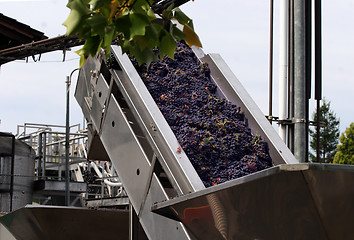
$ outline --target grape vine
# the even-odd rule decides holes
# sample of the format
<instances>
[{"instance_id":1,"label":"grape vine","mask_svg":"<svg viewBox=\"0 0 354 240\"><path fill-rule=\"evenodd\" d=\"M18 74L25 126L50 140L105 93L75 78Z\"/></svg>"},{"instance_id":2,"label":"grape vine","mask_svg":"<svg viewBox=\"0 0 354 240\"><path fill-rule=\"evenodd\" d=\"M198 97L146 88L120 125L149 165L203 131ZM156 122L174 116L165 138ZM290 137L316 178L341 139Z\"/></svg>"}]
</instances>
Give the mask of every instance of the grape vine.
<instances>
[{"instance_id":1,"label":"grape vine","mask_svg":"<svg viewBox=\"0 0 354 240\"><path fill-rule=\"evenodd\" d=\"M85 40L84 47L76 52L80 55L80 65L81 67L89 55L94 56L102 47L107 53L108 57L112 40L118 36L118 43L122 48L123 52L129 53L135 57L140 65L144 63L150 63L166 56L173 58L176 47L175 40L184 40L190 45L201 46L200 40L194 31L192 20L187 16L178 8L174 8L173 4L169 6L161 12L154 13L154 1L150 0L69 0L67 7L71 9L69 16L63 24L67 29L66 35L76 35ZM160 50L158 54L152 50L157 47ZM178 26L182 26L182 31Z\"/></svg>"}]
</instances>

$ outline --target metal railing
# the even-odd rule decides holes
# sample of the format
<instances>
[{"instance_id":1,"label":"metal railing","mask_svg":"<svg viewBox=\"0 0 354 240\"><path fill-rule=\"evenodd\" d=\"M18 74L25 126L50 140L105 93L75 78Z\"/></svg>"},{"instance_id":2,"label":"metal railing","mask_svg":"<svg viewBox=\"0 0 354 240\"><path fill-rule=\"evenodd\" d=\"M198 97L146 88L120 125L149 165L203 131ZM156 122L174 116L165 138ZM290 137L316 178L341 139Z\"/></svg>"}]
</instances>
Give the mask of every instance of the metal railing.
<instances>
[{"instance_id":1,"label":"metal railing","mask_svg":"<svg viewBox=\"0 0 354 240\"><path fill-rule=\"evenodd\" d=\"M88 161L86 148L88 136L87 130L80 130L80 124L70 125L69 140L69 172L70 182L85 182L87 185L87 191L81 195L84 202L91 200L102 200L102 204L98 204L98 208L104 206L103 199L122 198L126 198L126 194L115 169L111 163L107 161ZM65 126L58 125L44 124L26 123L17 127L17 131L16 138L24 142L33 148L36 153L35 166L35 180L66 181L65 171L66 165L66 137ZM121 203L126 201L118 201Z\"/></svg>"}]
</instances>

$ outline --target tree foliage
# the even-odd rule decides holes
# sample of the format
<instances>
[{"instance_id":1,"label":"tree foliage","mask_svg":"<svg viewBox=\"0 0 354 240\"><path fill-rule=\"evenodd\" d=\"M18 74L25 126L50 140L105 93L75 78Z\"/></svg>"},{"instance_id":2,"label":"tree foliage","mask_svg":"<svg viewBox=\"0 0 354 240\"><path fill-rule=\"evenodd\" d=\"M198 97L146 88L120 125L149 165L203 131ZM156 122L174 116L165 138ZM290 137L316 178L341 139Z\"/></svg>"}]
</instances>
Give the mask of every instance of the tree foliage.
<instances>
[{"instance_id":1,"label":"tree foliage","mask_svg":"<svg viewBox=\"0 0 354 240\"><path fill-rule=\"evenodd\" d=\"M319 142L319 161L323 163L328 163L332 162L337 148L338 140L340 132L339 131L339 120L336 116L334 112L330 108L330 102L328 102L324 99L322 104L319 110L320 117ZM316 153L317 145L317 125L314 130L310 129L310 135L311 139L310 144L311 149ZM312 162L317 162L316 155L310 152L309 154ZM317 123L317 108L313 113L313 121Z\"/></svg>"},{"instance_id":2,"label":"tree foliage","mask_svg":"<svg viewBox=\"0 0 354 240\"><path fill-rule=\"evenodd\" d=\"M337 147L337 152L334 158L334 159L333 163L340 164L354 164L354 123L352 122L348 128L346 128L345 132L341 134L340 138L339 138L341 145L340 143Z\"/></svg>"},{"instance_id":3,"label":"tree foliage","mask_svg":"<svg viewBox=\"0 0 354 240\"><path fill-rule=\"evenodd\" d=\"M176 45L175 40L185 40L189 46L194 45L201 47L200 41L195 31L194 33L192 20L182 12L179 8L175 8L171 5L160 13L155 13L153 4L157 1L147 0L69 0L67 7L71 9L70 14L63 24L67 29L66 35L78 35L80 39L85 39L85 43L82 49L76 51L80 56L80 67L89 55L95 55L102 48L106 50L108 57L112 40L117 39L117 42L121 47L124 53L129 53L136 58L139 64L145 63L149 63L165 56L166 55L172 59Z\"/></svg>"}]
</instances>

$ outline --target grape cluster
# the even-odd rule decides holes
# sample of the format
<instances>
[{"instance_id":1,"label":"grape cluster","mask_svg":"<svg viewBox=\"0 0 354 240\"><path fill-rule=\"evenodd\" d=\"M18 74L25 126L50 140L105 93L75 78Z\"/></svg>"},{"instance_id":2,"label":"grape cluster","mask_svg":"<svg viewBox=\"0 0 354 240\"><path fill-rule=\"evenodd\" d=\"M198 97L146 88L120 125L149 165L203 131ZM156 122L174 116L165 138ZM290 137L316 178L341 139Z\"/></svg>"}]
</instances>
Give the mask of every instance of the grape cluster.
<instances>
[{"instance_id":1,"label":"grape cluster","mask_svg":"<svg viewBox=\"0 0 354 240\"><path fill-rule=\"evenodd\" d=\"M208 64L200 62L191 49L184 42L178 42L173 60L165 56L161 61L152 63L148 66L138 66L133 58L132 61L155 101L177 138L180 144L206 187L228 181L272 166L272 162L267 143L262 140L260 136L252 134L242 110L237 106L227 100L216 96L217 87L211 78ZM176 149L178 153L182 149Z\"/></svg>"}]
</instances>

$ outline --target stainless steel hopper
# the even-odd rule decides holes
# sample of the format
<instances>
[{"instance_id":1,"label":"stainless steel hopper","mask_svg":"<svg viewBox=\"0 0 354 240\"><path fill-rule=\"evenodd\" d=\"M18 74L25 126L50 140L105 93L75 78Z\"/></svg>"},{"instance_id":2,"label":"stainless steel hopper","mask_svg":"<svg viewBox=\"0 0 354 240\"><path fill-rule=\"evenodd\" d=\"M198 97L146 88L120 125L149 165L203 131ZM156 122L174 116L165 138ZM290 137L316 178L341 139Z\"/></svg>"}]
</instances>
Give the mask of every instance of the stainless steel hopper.
<instances>
[{"instance_id":1,"label":"stainless steel hopper","mask_svg":"<svg viewBox=\"0 0 354 240\"><path fill-rule=\"evenodd\" d=\"M330 208L334 196L346 200L340 201L346 206L353 198L353 187L345 184L346 190L335 189L334 194L327 194L322 189L318 194L314 189L318 187L322 188L330 182L332 187L353 179L354 168L346 168L296 164L298 162L266 119L263 114L219 55L215 54L206 55L199 49L193 49L200 60L208 63L211 70L211 74L219 89L218 94L242 108L253 133L261 135L268 143L275 167L238 179L206 189L185 153L177 151L179 144L171 129L127 56L122 54L119 46L112 46L111 50L120 65L116 70L108 69L102 55L88 59L80 71L75 95L88 121L91 138L89 146L96 151L95 155L96 159L101 153L103 158L107 157L112 161L125 188L134 209L149 239L288 239L290 234L297 236L314 236L309 239L334 239L323 222L332 216L327 210L322 215L320 211L321 203L325 203L326 209ZM347 207L346 213L353 217L353 208ZM343 230L339 227L334 233L336 237ZM151 206L156 213L151 212Z\"/></svg>"},{"instance_id":2,"label":"stainless steel hopper","mask_svg":"<svg viewBox=\"0 0 354 240\"><path fill-rule=\"evenodd\" d=\"M352 239L353 235L351 227L354 216L353 206L354 198L354 190L353 183L354 179L353 166L349 166L326 164L288 164L281 165L209 188L164 202L155 204L152 208L154 212L179 220L199 239L280 239Z\"/></svg>"}]
</instances>

